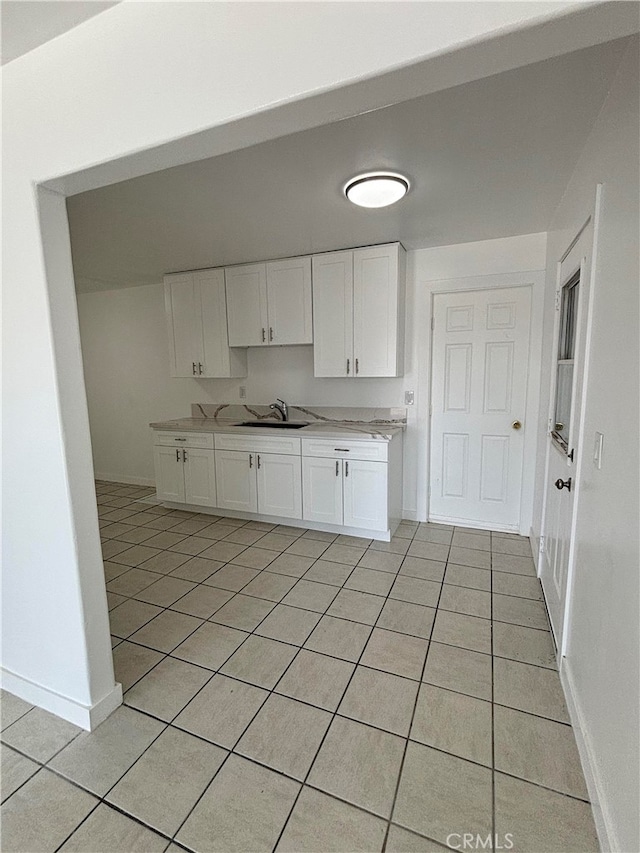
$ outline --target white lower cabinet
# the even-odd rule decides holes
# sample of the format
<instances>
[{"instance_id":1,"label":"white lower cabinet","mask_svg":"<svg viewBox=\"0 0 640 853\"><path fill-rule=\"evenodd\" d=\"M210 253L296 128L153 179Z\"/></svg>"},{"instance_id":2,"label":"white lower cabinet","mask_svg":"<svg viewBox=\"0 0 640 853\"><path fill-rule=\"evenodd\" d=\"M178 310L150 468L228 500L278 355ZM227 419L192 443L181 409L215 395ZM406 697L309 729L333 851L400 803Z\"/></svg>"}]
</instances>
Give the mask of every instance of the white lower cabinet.
<instances>
[{"instance_id":1,"label":"white lower cabinet","mask_svg":"<svg viewBox=\"0 0 640 853\"><path fill-rule=\"evenodd\" d=\"M157 496L161 501L213 508L272 519L305 521L314 526L335 531L342 527L354 535L369 535L388 540L400 518L402 487L402 440L400 434L389 441L370 441L359 439L302 438L289 435L256 437L241 433L215 435L215 450L213 434L163 431L154 433L154 454Z\"/></svg>"},{"instance_id":2,"label":"white lower cabinet","mask_svg":"<svg viewBox=\"0 0 640 853\"><path fill-rule=\"evenodd\" d=\"M154 457L157 497L162 500L200 505L210 507L216 507L216 483L214 457L214 450L188 447L154 446Z\"/></svg>"},{"instance_id":3,"label":"white lower cabinet","mask_svg":"<svg viewBox=\"0 0 640 853\"><path fill-rule=\"evenodd\" d=\"M302 461L304 506L303 519L310 521L338 525L343 524L343 507L342 460L335 460L328 458L305 457Z\"/></svg>"},{"instance_id":4,"label":"white lower cabinet","mask_svg":"<svg viewBox=\"0 0 640 853\"><path fill-rule=\"evenodd\" d=\"M216 455L216 470L218 501L218 506L226 509L256 513L257 509L257 486L254 467L255 454L243 451L217 450Z\"/></svg>"},{"instance_id":5,"label":"white lower cabinet","mask_svg":"<svg viewBox=\"0 0 640 853\"><path fill-rule=\"evenodd\" d=\"M292 455L223 450L216 450L216 470L218 489L218 506L225 509L248 512L294 519L302 519L301 457Z\"/></svg>"},{"instance_id":6,"label":"white lower cabinet","mask_svg":"<svg viewBox=\"0 0 640 853\"><path fill-rule=\"evenodd\" d=\"M388 526L388 464L384 462L374 462L358 460L344 461L343 492L343 522L345 526L361 528L369 530L385 530Z\"/></svg>"},{"instance_id":7,"label":"white lower cabinet","mask_svg":"<svg viewBox=\"0 0 640 853\"><path fill-rule=\"evenodd\" d=\"M294 519L302 519L302 503L301 460L299 456L257 453L256 466L258 501L258 512L268 515Z\"/></svg>"},{"instance_id":8,"label":"white lower cabinet","mask_svg":"<svg viewBox=\"0 0 640 853\"><path fill-rule=\"evenodd\" d=\"M217 506L214 450L190 448L183 451L184 457L183 461L185 490L185 503L213 507Z\"/></svg>"},{"instance_id":9,"label":"white lower cabinet","mask_svg":"<svg viewBox=\"0 0 640 853\"><path fill-rule=\"evenodd\" d=\"M157 499L175 502L185 502L184 470L182 460L182 450L172 447L154 446L154 462Z\"/></svg>"},{"instance_id":10,"label":"white lower cabinet","mask_svg":"<svg viewBox=\"0 0 640 853\"><path fill-rule=\"evenodd\" d=\"M304 520L380 531L388 528L388 464L384 462L373 462L350 459L336 459L306 456L303 460Z\"/></svg>"}]
</instances>

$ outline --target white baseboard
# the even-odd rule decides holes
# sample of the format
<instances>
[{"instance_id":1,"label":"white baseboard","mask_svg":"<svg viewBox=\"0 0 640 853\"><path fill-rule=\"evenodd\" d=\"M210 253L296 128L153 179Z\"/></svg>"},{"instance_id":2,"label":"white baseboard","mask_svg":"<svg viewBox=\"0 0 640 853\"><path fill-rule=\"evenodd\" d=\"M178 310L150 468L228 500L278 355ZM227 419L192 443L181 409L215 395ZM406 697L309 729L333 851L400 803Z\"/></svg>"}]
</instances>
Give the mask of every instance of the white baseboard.
<instances>
[{"instance_id":1,"label":"white baseboard","mask_svg":"<svg viewBox=\"0 0 640 853\"><path fill-rule=\"evenodd\" d=\"M121 483L129 485L150 486L155 488L155 479L152 478L136 477L120 474L114 474L94 471L94 476L96 480L100 480L108 482Z\"/></svg>"},{"instance_id":2,"label":"white baseboard","mask_svg":"<svg viewBox=\"0 0 640 853\"><path fill-rule=\"evenodd\" d=\"M536 573L539 577L540 549L540 537L535 534L532 526L529 531L529 538L532 552L532 556L536 570Z\"/></svg>"},{"instance_id":3,"label":"white baseboard","mask_svg":"<svg viewBox=\"0 0 640 853\"><path fill-rule=\"evenodd\" d=\"M606 806L593 749L588 732L588 727L576 696L574 683L568 658L560 658L559 672L584 774L600 846L603 853L617 853L621 850L610 815Z\"/></svg>"},{"instance_id":4,"label":"white baseboard","mask_svg":"<svg viewBox=\"0 0 640 853\"><path fill-rule=\"evenodd\" d=\"M116 708L122 704L122 687L120 683L115 683L111 691L97 702L90 706L85 705L77 701L61 695L43 686L30 681L2 667L0 673L0 686L5 690L31 704L38 706L86 730L90 731L94 729L109 716Z\"/></svg>"},{"instance_id":5,"label":"white baseboard","mask_svg":"<svg viewBox=\"0 0 640 853\"><path fill-rule=\"evenodd\" d=\"M308 520L297 519L240 511L217 507L211 507L161 500L160 502L163 506L173 509L204 514L221 515L232 518L259 521L275 524L281 524L294 527L334 533L389 542L397 525L397 521L390 520L392 525L389 529L382 531L338 525L315 522Z\"/></svg>"},{"instance_id":6,"label":"white baseboard","mask_svg":"<svg viewBox=\"0 0 640 853\"><path fill-rule=\"evenodd\" d=\"M417 510L413 510L403 509L402 512L402 520L417 521L419 520Z\"/></svg>"}]
</instances>

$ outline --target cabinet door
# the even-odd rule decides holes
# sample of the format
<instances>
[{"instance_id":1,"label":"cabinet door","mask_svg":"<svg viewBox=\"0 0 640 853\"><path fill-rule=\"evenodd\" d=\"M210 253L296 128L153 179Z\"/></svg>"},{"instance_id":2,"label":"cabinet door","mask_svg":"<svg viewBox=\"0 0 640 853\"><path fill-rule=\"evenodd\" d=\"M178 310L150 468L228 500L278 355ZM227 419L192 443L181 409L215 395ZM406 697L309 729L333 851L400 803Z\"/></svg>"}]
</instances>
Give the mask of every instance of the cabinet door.
<instances>
[{"instance_id":1,"label":"cabinet door","mask_svg":"<svg viewBox=\"0 0 640 853\"><path fill-rule=\"evenodd\" d=\"M199 329L203 344L202 371L200 375L207 377L221 377L246 376L246 351L229 351L224 269L210 269L194 273L194 289L196 302L199 309Z\"/></svg>"},{"instance_id":2,"label":"cabinet door","mask_svg":"<svg viewBox=\"0 0 640 853\"><path fill-rule=\"evenodd\" d=\"M195 449L191 448L182 451L184 459L184 486L186 503L211 507L216 507L216 483L215 474L214 451L207 449Z\"/></svg>"},{"instance_id":3,"label":"cabinet door","mask_svg":"<svg viewBox=\"0 0 640 853\"><path fill-rule=\"evenodd\" d=\"M268 341L275 345L308 344L313 343L312 312L311 264L310 256L266 263L268 320Z\"/></svg>"},{"instance_id":4,"label":"cabinet door","mask_svg":"<svg viewBox=\"0 0 640 853\"><path fill-rule=\"evenodd\" d=\"M202 337L199 307L196 300L192 273L165 276L165 308L166 312L170 354L170 376L175 377L191 377L198 374L198 364L202 362Z\"/></svg>"},{"instance_id":5,"label":"cabinet door","mask_svg":"<svg viewBox=\"0 0 640 853\"><path fill-rule=\"evenodd\" d=\"M343 460L324 458L304 457L302 461L303 477L303 518L310 521L341 525L343 521Z\"/></svg>"},{"instance_id":6,"label":"cabinet door","mask_svg":"<svg viewBox=\"0 0 640 853\"><path fill-rule=\"evenodd\" d=\"M298 519L302 519L302 487L301 460L299 456L275 454L257 454L256 458L257 466L258 512L268 515Z\"/></svg>"},{"instance_id":7,"label":"cabinet door","mask_svg":"<svg viewBox=\"0 0 640 853\"><path fill-rule=\"evenodd\" d=\"M231 347L259 346L268 344L268 320L266 298L266 272L264 264L254 264L225 269L228 333L228 340Z\"/></svg>"},{"instance_id":8,"label":"cabinet door","mask_svg":"<svg viewBox=\"0 0 640 853\"><path fill-rule=\"evenodd\" d=\"M217 506L223 508L249 512L257 512L256 459L256 454L241 451L215 451L215 463L217 498Z\"/></svg>"},{"instance_id":9,"label":"cabinet door","mask_svg":"<svg viewBox=\"0 0 640 853\"><path fill-rule=\"evenodd\" d=\"M354 250L354 342L355 376L374 377L397 376L401 374L403 342L402 332L404 315L403 282L401 274L405 266L400 261L400 252L404 260L404 250L397 244Z\"/></svg>"},{"instance_id":10,"label":"cabinet door","mask_svg":"<svg viewBox=\"0 0 640 853\"><path fill-rule=\"evenodd\" d=\"M175 502L185 502L184 467L182 459L182 450L175 447L153 446L157 499Z\"/></svg>"},{"instance_id":11,"label":"cabinet door","mask_svg":"<svg viewBox=\"0 0 640 853\"><path fill-rule=\"evenodd\" d=\"M314 375L324 377L337 377L352 376L354 368L353 359L353 252L347 251L313 256L313 317L314 351Z\"/></svg>"},{"instance_id":12,"label":"cabinet door","mask_svg":"<svg viewBox=\"0 0 640 853\"><path fill-rule=\"evenodd\" d=\"M348 526L380 531L388 529L388 497L387 477L388 467L387 463L352 460L345 460L343 481L344 499L344 525Z\"/></svg>"}]
</instances>

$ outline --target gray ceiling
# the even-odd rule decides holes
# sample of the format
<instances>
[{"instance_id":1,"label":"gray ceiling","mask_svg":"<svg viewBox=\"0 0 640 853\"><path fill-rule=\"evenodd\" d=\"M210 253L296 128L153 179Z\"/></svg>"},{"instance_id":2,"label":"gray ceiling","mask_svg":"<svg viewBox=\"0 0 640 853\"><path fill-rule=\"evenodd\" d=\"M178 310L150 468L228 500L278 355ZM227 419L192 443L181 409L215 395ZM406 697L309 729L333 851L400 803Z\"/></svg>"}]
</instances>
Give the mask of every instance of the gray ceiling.
<instances>
[{"instance_id":1,"label":"gray ceiling","mask_svg":"<svg viewBox=\"0 0 640 853\"><path fill-rule=\"evenodd\" d=\"M79 25L90 18L117 4L118 0L111 2L102 2L100 0L15 0L2 0L0 5L2 28L2 40L1 44L2 64L6 64Z\"/></svg>"},{"instance_id":2,"label":"gray ceiling","mask_svg":"<svg viewBox=\"0 0 640 853\"><path fill-rule=\"evenodd\" d=\"M85 291L159 282L165 272L238 263L399 240L408 248L453 244L546 230L619 64L627 40L618 40L303 132L218 157L162 171L69 198L68 205L77 289ZM347 203L340 189L354 173L382 167L405 172L413 185L404 201L388 209L364 210Z\"/></svg>"}]
</instances>

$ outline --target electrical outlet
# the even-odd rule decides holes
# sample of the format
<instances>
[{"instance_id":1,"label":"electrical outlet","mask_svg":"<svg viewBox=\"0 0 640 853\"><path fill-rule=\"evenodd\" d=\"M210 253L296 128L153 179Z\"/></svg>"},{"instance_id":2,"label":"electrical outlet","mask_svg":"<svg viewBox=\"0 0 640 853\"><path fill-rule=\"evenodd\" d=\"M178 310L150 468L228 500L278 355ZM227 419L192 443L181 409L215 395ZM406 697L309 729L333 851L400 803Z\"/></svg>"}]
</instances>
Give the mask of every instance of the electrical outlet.
<instances>
[{"instance_id":1,"label":"electrical outlet","mask_svg":"<svg viewBox=\"0 0 640 853\"><path fill-rule=\"evenodd\" d=\"M246 387L244 386L240 386L239 389L239 398L241 399L245 399L246 397Z\"/></svg>"},{"instance_id":2,"label":"electrical outlet","mask_svg":"<svg viewBox=\"0 0 640 853\"><path fill-rule=\"evenodd\" d=\"M414 392L413 390L409 390L404 392L404 399L405 405L414 405Z\"/></svg>"}]
</instances>

